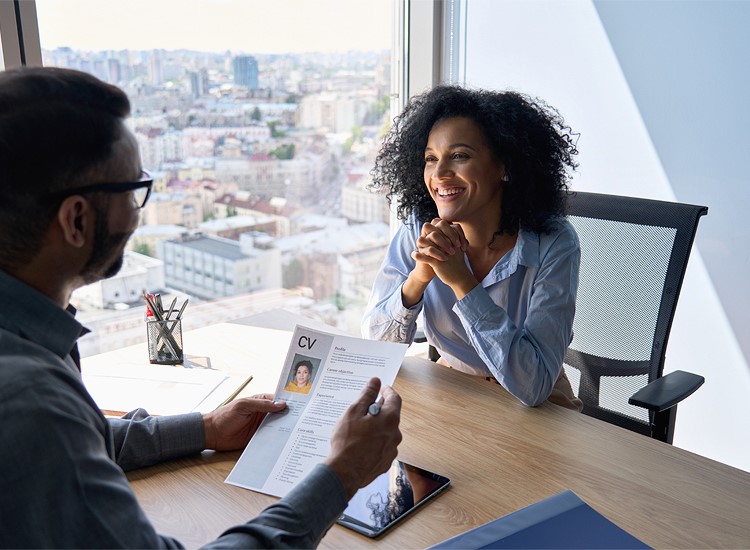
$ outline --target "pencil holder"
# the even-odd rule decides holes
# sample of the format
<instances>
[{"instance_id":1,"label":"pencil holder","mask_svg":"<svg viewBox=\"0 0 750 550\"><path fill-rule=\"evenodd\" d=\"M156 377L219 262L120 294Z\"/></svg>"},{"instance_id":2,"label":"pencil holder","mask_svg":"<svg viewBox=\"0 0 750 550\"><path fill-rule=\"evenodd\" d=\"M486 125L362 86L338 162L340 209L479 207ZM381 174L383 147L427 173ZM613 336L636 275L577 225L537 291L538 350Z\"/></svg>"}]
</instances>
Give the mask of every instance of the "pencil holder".
<instances>
[{"instance_id":1,"label":"pencil holder","mask_svg":"<svg viewBox=\"0 0 750 550\"><path fill-rule=\"evenodd\" d=\"M149 320L146 322L147 328L147 339L150 364L178 364L183 362L183 349L181 319L175 319L173 320Z\"/></svg>"}]
</instances>

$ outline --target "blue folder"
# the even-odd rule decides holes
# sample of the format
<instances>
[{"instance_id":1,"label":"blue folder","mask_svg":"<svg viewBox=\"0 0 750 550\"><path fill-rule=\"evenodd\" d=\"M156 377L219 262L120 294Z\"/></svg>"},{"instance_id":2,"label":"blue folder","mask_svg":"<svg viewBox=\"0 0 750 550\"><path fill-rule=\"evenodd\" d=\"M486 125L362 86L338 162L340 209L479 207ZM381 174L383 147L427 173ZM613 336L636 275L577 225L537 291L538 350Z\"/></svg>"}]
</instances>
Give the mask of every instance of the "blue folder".
<instances>
[{"instance_id":1,"label":"blue folder","mask_svg":"<svg viewBox=\"0 0 750 550\"><path fill-rule=\"evenodd\" d=\"M435 549L501 549L505 548L526 549L594 548L601 549L642 549L650 547L626 532L597 512L572 492L568 490L471 530L431 547Z\"/></svg>"}]
</instances>

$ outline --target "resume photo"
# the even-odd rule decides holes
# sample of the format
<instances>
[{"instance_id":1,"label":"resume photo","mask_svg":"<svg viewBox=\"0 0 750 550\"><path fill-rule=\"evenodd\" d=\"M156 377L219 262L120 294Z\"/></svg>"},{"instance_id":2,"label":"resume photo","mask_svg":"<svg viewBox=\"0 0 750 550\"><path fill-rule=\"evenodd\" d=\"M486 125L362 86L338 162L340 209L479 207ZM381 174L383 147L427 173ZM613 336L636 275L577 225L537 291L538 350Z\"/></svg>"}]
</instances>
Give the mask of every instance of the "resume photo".
<instances>
[{"instance_id":1,"label":"resume photo","mask_svg":"<svg viewBox=\"0 0 750 550\"><path fill-rule=\"evenodd\" d=\"M313 380L318 370L320 359L306 356L299 354L295 354L291 366L288 377L288 382L284 388L285 391L303 394L308 394L312 386Z\"/></svg>"}]
</instances>

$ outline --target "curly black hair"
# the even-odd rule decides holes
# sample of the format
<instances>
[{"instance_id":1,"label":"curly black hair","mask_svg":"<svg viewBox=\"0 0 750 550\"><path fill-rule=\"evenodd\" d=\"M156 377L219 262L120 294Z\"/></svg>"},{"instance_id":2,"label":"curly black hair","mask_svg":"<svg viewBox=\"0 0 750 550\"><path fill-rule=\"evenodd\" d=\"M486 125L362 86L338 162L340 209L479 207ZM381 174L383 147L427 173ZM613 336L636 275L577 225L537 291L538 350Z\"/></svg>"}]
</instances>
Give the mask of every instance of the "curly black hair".
<instances>
[{"instance_id":1,"label":"curly black hair","mask_svg":"<svg viewBox=\"0 0 750 550\"><path fill-rule=\"evenodd\" d=\"M397 216L405 222L413 212L420 221L425 222L437 217L437 208L428 191L423 178L425 149L430 131L437 121L452 117L468 117L478 125L492 150L494 158L503 163L508 179L504 184L501 218L501 224L496 233L514 234L521 228L538 232L549 232L551 220L565 214L569 175L578 165L573 158L577 153L576 136L565 123L558 111L541 100L511 91L502 92L470 89L452 85L441 85L411 99L404 110L394 121L375 160L370 188L376 191L384 191L389 202L397 200Z\"/></svg>"}]
</instances>

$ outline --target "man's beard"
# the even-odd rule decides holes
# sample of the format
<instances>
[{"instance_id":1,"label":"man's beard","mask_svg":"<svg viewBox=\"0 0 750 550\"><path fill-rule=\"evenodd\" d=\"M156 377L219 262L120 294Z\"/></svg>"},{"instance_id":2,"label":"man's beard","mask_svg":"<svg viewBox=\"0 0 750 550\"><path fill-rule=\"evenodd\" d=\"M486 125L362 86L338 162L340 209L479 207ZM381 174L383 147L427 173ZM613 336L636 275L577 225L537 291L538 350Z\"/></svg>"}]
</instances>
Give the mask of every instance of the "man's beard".
<instances>
[{"instance_id":1,"label":"man's beard","mask_svg":"<svg viewBox=\"0 0 750 550\"><path fill-rule=\"evenodd\" d=\"M123 264L124 248L131 234L130 232L111 234L108 228L108 224L103 212L97 212L94 230L94 240L91 254L81 273L85 285L104 279L110 278L119 272Z\"/></svg>"}]
</instances>

